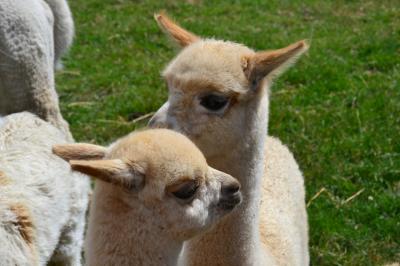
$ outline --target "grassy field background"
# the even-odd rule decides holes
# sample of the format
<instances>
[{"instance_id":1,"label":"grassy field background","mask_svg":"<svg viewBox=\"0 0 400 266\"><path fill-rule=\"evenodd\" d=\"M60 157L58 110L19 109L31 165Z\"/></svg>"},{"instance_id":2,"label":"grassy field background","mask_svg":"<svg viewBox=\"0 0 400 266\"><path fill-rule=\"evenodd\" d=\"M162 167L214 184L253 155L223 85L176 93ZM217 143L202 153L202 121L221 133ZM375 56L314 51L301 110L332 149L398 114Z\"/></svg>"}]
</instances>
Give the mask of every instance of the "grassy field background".
<instances>
[{"instance_id":1,"label":"grassy field background","mask_svg":"<svg viewBox=\"0 0 400 266\"><path fill-rule=\"evenodd\" d=\"M144 125L146 121L135 122L136 117L155 111L167 98L166 87L159 73L176 52L156 25L152 16L154 12L163 9L183 25L199 35L237 41L259 50L279 48L304 38L311 39L311 48L308 54L274 85L271 99L270 134L278 137L290 147L304 172L306 182L310 232L311 258L313 265L382 265L387 262L400 261L400 3L396 1L256 1L205 1L192 4L184 1L84 0L71 0L70 4L76 21L76 40L73 48L65 60L65 70L57 74L57 84L64 116L70 122L72 131L77 140L106 143Z\"/></svg>"}]
</instances>

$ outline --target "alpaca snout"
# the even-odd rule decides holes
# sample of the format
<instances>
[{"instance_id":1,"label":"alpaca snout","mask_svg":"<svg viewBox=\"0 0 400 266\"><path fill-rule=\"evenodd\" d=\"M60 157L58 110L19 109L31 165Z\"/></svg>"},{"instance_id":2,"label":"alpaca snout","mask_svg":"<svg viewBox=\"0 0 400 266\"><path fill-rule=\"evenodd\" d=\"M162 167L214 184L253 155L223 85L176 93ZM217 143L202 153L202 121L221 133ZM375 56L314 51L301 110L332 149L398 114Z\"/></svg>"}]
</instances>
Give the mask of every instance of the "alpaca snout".
<instances>
[{"instance_id":1,"label":"alpaca snout","mask_svg":"<svg viewBox=\"0 0 400 266\"><path fill-rule=\"evenodd\" d=\"M240 187L241 189L240 183L236 182L233 182L229 184L221 187L221 193L224 195L231 196L229 195L240 193Z\"/></svg>"},{"instance_id":2,"label":"alpaca snout","mask_svg":"<svg viewBox=\"0 0 400 266\"><path fill-rule=\"evenodd\" d=\"M159 108L159 109L153 116L148 123L148 126L151 128L172 128L172 126L169 122L168 124L167 114L169 107L169 102L166 102L164 105Z\"/></svg>"},{"instance_id":3,"label":"alpaca snout","mask_svg":"<svg viewBox=\"0 0 400 266\"><path fill-rule=\"evenodd\" d=\"M242 195L240 191L241 187L239 182L235 180L236 181L230 182L232 183L222 185L221 190L221 197L218 206L223 209L226 210L231 210L241 203L242 199Z\"/></svg>"},{"instance_id":4,"label":"alpaca snout","mask_svg":"<svg viewBox=\"0 0 400 266\"><path fill-rule=\"evenodd\" d=\"M161 121L157 115L156 113L150 120L148 123L148 127L153 128L168 128L167 122L166 124L165 121Z\"/></svg>"}]
</instances>

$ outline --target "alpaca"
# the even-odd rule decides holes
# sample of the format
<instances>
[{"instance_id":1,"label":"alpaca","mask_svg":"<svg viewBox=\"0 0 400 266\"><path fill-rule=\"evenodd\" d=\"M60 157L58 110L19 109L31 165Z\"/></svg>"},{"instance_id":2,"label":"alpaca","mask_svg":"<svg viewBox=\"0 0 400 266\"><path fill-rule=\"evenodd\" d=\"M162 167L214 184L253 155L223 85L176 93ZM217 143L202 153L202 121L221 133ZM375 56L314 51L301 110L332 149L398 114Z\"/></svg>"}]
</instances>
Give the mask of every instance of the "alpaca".
<instances>
[{"instance_id":1,"label":"alpaca","mask_svg":"<svg viewBox=\"0 0 400 266\"><path fill-rule=\"evenodd\" d=\"M88 203L88 193L90 189L89 179L81 174L71 172L68 164L58 157L52 154L51 150L53 145L67 142L63 132L33 114L26 112L12 114L0 119L0 265L4 266L19 265L45 265L50 262L65 265L81 265L81 253L86 212Z\"/></svg>"},{"instance_id":2,"label":"alpaca","mask_svg":"<svg viewBox=\"0 0 400 266\"><path fill-rule=\"evenodd\" d=\"M97 180L91 205L86 243L86 265L175 265L184 242L207 229L223 216L232 211L241 200L240 185L233 177L209 167L202 153L189 139L178 133L165 129L155 129L132 133L117 141L108 148L87 144L56 145L52 151L69 162L73 170L94 176Z\"/></svg>"},{"instance_id":3,"label":"alpaca","mask_svg":"<svg viewBox=\"0 0 400 266\"><path fill-rule=\"evenodd\" d=\"M72 174L67 163L51 153L51 146L56 143L68 142L72 140L68 125L61 115L54 83L54 67L60 64L61 57L71 45L73 34L73 22L66 0L2 0L0 6L0 115L9 115L0 119L0 265L44 265L51 263L66 265L80 265L84 226L90 188L89 180L76 173ZM18 113L23 111L29 111L33 113Z\"/></svg>"},{"instance_id":4,"label":"alpaca","mask_svg":"<svg viewBox=\"0 0 400 266\"><path fill-rule=\"evenodd\" d=\"M1 0L0 6L0 116L18 112L29 111L35 114L62 130L68 139L72 140L68 125L61 115L58 103L58 97L55 90L54 77L55 64L60 64L60 58L64 54L71 44L73 35L73 23L70 11L65 0L10 0Z\"/></svg>"},{"instance_id":5,"label":"alpaca","mask_svg":"<svg viewBox=\"0 0 400 266\"><path fill-rule=\"evenodd\" d=\"M235 176L242 185L243 203L226 219L222 221L212 230L184 244L183 265L309 265L308 240L308 230L303 177L292 154L279 140L267 136L269 101L269 89L274 79L296 61L308 48L308 44L303 40L281 49L261 52L256 52L240 44L212 39L203 39L177 25L166 16L161 14L155 16L160 27L183 49L166 68L163 73L169 89L169 98L150 121L151 127L167 127L187 135L203 152L210 166Z\"/></svg>"}]
</instances>

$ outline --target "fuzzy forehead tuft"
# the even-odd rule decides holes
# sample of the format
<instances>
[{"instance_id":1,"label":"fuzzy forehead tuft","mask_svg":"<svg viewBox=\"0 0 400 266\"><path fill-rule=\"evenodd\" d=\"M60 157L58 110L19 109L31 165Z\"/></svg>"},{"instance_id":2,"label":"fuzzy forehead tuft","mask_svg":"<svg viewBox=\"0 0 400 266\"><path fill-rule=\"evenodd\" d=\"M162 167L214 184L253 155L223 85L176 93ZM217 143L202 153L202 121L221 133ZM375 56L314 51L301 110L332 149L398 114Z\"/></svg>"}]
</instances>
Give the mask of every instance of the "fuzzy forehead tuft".
<instances>
[{"instance_id":1,"label":"fuzzy forehead tuft","mask_svg":"<svg viewBox=\"0 0 400 266\"><path fill-rule=\"evenodd\" d=\"M210 39L205 39L194 43L183 49L172 62L168 65L163 74L170 86L178 87L182 84L193 83L199 83L212 84L216 88L222 92L227 91L242 92L247 83L247 80L244 74L242 66L242 58L245 56L251 56L255 52L243 45L232 42ZM193 89L193 86L182 86L178 89Z\"/></svg>"},{"instance_id":2,"label":"fuzzy forehead tuft","mask_svg":"<svg viewBox=\"0 0 400 266\"><path fill-rule=\"evenodd\" d=\"M197 173L204 174L208 168L205 158L199 149L185 136L172 130L164 129L150 129L133 133L117 141L112 147L108 156L111 158L117 158L125 160L129 162L145 163L149 171L158 176L164 176L167 178L190 176Z\"/></svg>"}]
</instances>

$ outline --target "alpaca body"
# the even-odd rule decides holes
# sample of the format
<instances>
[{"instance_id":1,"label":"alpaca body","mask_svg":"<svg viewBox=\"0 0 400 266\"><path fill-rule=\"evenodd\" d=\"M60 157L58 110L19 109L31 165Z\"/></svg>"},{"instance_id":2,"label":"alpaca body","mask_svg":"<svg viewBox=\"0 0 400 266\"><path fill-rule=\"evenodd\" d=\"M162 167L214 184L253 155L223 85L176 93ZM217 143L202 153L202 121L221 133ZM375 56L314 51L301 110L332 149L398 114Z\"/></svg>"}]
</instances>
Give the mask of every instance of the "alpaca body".
<instances>
[{"instance_id":1,"label":"alpaca body","mask_svg":"<svg viewBox=\"0 0 400 266\"><path fill-rule=\"evenodd\" d=\"M63 6L55 2L64 3L63 8L51 9L47 3L41 0L2 0L0 6L0 116L18 112L29 111L36 114L41 118L49 122L64 132L67 137L72 140L67 124L62 117L59 108L57 95L54 82L54 68L55 62L60 60L61 55L71 43L73 31L73 24L66 1L48 0L52 7ZM55 41L58 48L54 49Z\"/></svg>"},{"instance_id":2,"label":"alpaca body","mask_svg":"<svg viewBox=\"0 0 400 266\"><path fill-rule=\"evenodd\" d=\"M71 172L67 163L50 153L53 144L70 142L72 138L68 125L61 115L54 83L54 67L59 63L61 56L71 44L73 33L73 22L66 0L2 0L0 6L0 115L8 115L0 119L0 265L45 265L50 262L65 265L80 265L83 234L90 187L88 178L80 174ZM34 114L19 112L28 111Z\"/></svg>"},{"instance_id":3,"label":"alpaca body","mask_svg":"<svg viewBox=\"0 0 400 266\"><path fill-rule=\"evenodd\" d=\"M29 113L18 113L5 117L0 130L0 183L0 265L45 265L49 262L61 262L65 265L80 265L81 251L86 210L88 202L89 180L78 173L71 173L68 164L50 152L53 144L67 142L62 132L46 122Z\"/></svg>"}]
</instances>

